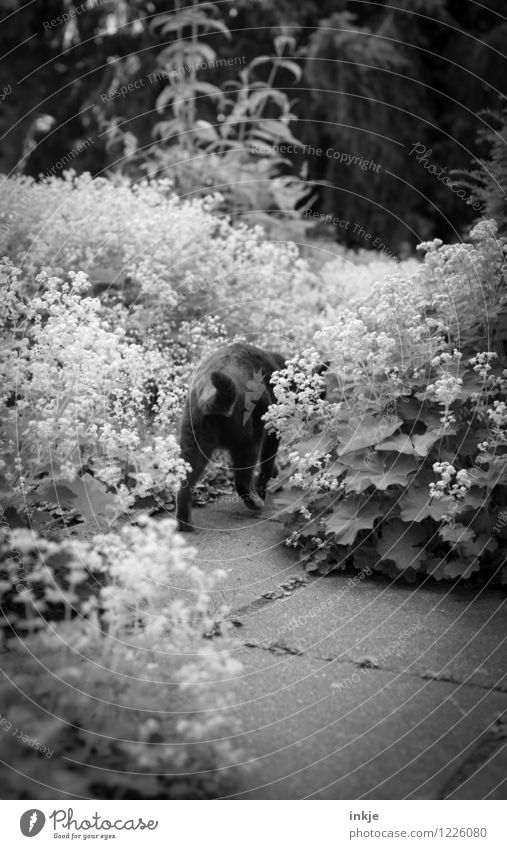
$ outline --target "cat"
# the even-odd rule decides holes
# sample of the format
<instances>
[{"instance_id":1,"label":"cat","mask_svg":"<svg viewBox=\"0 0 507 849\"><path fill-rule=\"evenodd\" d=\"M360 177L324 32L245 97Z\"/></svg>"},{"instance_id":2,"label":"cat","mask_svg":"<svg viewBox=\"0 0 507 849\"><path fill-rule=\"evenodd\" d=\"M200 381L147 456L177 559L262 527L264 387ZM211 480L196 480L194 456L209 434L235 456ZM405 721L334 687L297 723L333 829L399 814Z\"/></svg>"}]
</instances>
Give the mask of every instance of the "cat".
<instances>
[{"instance_id":1,"label":"cat","mask_svg":"<svg viewBox=\"0 0 507 849\"><path fill-rule=\"evenodd\" d=\"M249 344L236 343L223 347L201 362L196 371L184 407L180 433L180 444L183 459L189 463L192 469L178 491L176 503L176 515L179 531L192 531L191 512L191 489L201 477L215 448L227 449L231 455L236 491L246 506L255 511L261 510L264 504L268 482L276 473L275 463L279 440L276 434L265 429L262 417L275 400L270 380L273 373L285 367L286 361L280 353L264 350ZM253 477L258 464L259 470L256 481Z\"/></svg>"}]
</instances>

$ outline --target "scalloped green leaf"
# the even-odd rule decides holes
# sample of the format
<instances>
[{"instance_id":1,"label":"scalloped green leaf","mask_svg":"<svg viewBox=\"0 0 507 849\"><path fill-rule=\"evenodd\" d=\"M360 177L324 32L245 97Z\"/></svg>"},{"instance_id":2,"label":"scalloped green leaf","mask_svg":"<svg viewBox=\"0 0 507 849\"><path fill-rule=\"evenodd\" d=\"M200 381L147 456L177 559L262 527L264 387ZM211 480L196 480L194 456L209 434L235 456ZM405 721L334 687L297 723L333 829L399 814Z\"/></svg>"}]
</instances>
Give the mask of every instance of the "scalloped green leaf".
<instances>
[{"instance_id":1,"label":"scalloped green leaf","mask_svg":"<svg viewBox=\"0 0 507 849\"><path fill-rule=\"evenodd\" d=\"M450 503L448 499L435 499L430 498L429 487L430 482L435 482L435 475L426 469L419 472L415 478L413 484L403 493L398 502L400 509L400 517L403 522L420 522L425 518L430 517L436 521L442 521L446 515L450 514Z\"/></svg>"},{"instance_id":2,"label":"scalloped green leaf","mask_svg":"<svg viewBox=\"0 0 507 849\"><path fill-rule=\"evenodd\" d=\"M459 551L465 555L477 557L482 555L486 550L493 551L498 548L498 542L487 534L482 534L476 535L473 529L460 523L456 523L443 525L439 530L441 538L455 547L459 547Z\"/></svg>"},{"instance_id":3,"label":"scalloped green leaf","mask_svg":"<svg viewBox=\"0 0 507 849\"><path fill-rule=\"evenodd\" d=\"M456 435L456 430L449 427L444 432L442 428L434 429L428 429L423 435L415 435L412 439L417 454L421 457L426 457L433 445L445 436Z\"/></svg>"},{"instance_id":4,"label":"scalloped green leaf","mask_svg":"<svg viewBox=\"0 0 507 849\"><path fill-rule=\"evenodd\" d=\"M465 559L457 559L444 562L441 566L440 572L442 577L449 580L453 580L457 578L467 579L470 578L473 573L479 571L480 567L480 560L476 557L472 557Z\"/></svg>"},{"instance_id":5,"label":"scalloped green leaf","mask_svg":"<svg viewBox=\"0 0 507 849\"><path fill-rule=\"evenodd\" d=\"M471 543L474 539L475 535L473 529L467 527L460 523L455 523L453 524L444 524L439 530L440 537L445 541L455 545L462 543Z\"/></svg>"},{"instance_id":6,"label":"scalloped green leaf","mask_svg":"<svg viewBox=\"0 0 507 849\"><path fill-rule=\"evenodd\" d=\"M104 486L88 473L64 485L54 484L55 493L58 497L58 503L62 506L74 509L82 516L84 520L94 525L100 529L109 528L112 523L123 510L121 499L113 493L107 492Z\"/></svg>"},{"instance_id":7,"label":"scalloped green leaf","mask_svg":"<svg viewBox=\"0 0 507 849\"><path fill-rule=\"evenodd\" d=\"M291 446L291 450L296 451L300 457L314 452L318 452L318 456L323 456L329 452L333 448L336 443L336 440L325 434L318 434L310 438L299 442L298 442Z\"/></svg>"},{"instance_id":8,"label":"scalloped green leaf","mask_svg":"<svg viewBox=\"0 0 507 849\"><path fill-rule=\"evenodd\" d=\"M385 491L388 487L397 485L402 486L408 486L414 473L420 467L414 458L399 454L394 454L379 462L369 464L371 468L358 471L349 472L345 480L345 485L347 492L361 493L370 486L374 486L378 490Z\"/></svg>"},{"instance_id":9,"label":"scalloped green leaf","mask_svg":"<svg viewBox=\"0 0 507 849\"><path fill-rule=\"evenodd\" d=\"M402 419L396 418L389 421L377 418L370 415L365 415L356 423L348 424L340 426L335 431L339 440L338 456L352 452L364 448L378 444L380 440L390 436L403 424Z\"/></svg>"},{"instance_id":10,"label":"scalloped green leaf","mask_svg":"<svg viewBox=\"0 0 507 849\"><path fill-rule=\"evenodd\" d=\"M377 518L383 514L382 507L378 502L371 500L364 504L362 498L352 497L344 500L336 505L331 515L325 517L324 523L326 532L334 534L336 543L343 545L349 545L353 544L360 530L372 529Z\"/></svg>"},{"instance_id":11,"label":"scalloped green leaf","mask_svg":"<svg viewBox=\"0 0 507 849\"><path fill-rule=\"evenodd\" d=\"M399 434L384 442L380 443L376 446L376 451L396 451L402 454L410 454L414 455L417 453L411 437L405 434Z\"/></svg>"},{"instance_id":12,"label":"scalloped green leaf","mask_svg":"<svg viewBox=\"0 0 507 849\"><path fill-rule=\"evenodd\" d=\"M279 509L289 514L294 513L306 504L303 491L294 487L290 487L274 494L274 503L277 509Z\"/></svg>"},{"instance_id":13,"label":"scalloped green leaf","mask_svg":"<svg viewBox=\"0 0 507 849\"><path fill-rule=\"evenodd\" d=\"M377 446L377 450L382 451L394 450L404 454L411 454L415 456L426 457L433 445L445 436L451 435L455 435L456 431L450 428L445 430L439 428L437 429L428 429L425 433L412 436L404 434L399 434L391 439L381 443Z\"/></svg>"},{"instance_id":14,"label":"scalloped green leaf","mask_svg":"<svg viewBox=\"0 0 507 849\"><path fill-rule=\"evenodd\" d=\"M408 524L398 519L382 524L382 535L377 545L377 549L382 560L392 560L400 571L410 568L419 570L426 556L426 551L424 545L426 541L427 533L424 527L416 523Z\"/></svg>"},{"instance_id":15,"label":"scalloped green leaf","mask_svg":"<svg viewBox=\"0 0 507 849\"><path fill-rule=\"evenodd\" d=\"M76 496L72 488L70 483L66 481L65 483L52 480L47 482L42 486L37 501L46 500L53 504L57 504L60 509L73 509Z\"/></svg>"}]
</instances>

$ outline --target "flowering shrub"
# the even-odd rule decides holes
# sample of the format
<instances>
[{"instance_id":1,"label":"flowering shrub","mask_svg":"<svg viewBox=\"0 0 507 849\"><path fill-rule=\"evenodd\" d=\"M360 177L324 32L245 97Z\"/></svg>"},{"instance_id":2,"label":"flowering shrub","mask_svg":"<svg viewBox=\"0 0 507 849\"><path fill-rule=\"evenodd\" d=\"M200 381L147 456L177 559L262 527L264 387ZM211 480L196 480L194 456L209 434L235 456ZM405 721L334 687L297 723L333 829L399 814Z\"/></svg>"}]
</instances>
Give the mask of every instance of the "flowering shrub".
<instances>
[{"instance_id":1,"label":"flowering shrub","mask_svg":"<svg viewBox=\"0 0 507 849\"><path fill-rule=\"evenodd\" d=\"M295 353L309 343L314 332L332 321L337 309L360 292L367 293L373 282L398 267L410 274L417 265L414 259L400 264L382 254L363 251L342 253L314 273L293 242L266 239L261 226L249 226L219 214L224 200L217 194L190 200L177 197L169 180L146 180L132 186L127 179L95 179L69 171L61 178L54 177L38 182L24 176L3 179L0 197L0 257L5 254L23 272L28 295L36 288L29 284L42 271L65 280L70 272L85 272L90 282L90 294L101 297L102 307L109 310L112 321L142 344L154 339L158 347L181 340L180 323L216 321L229 336L247 333L249 340Z\"/></svg>"},{"instance_id":2,"label":"flowering shrub","mask_svg":"<svg viewBox=\"0 0 507 849\"><path fill-rule=\"evenodd\" d=\"M67 173L64 179L51 178L39 183L24 177L3 180L0 201L0 251L11 254L0 265L3 306L1 373L5 389L0 414L4 459L1 473L18 509L31 511L34 525L42 529L55 517L55 508L69 520L78 515L97 528L107 526L139 498L154 496L166 500L185 472L175 440L177 422L188 383L198 359L236 336L294 354L326 322L327 311L341 302L354 266L343 262L343 279L322 288L299 255L296 245L265 241L261 229L232 224L214 213L217 197L184 202L172 194L169 181L146 181L136 186Z\"/></svg>"},{"instance_id":3,"label":"flowering shrub","mask_svg":"<svg viewBox=\"0 0 507 849\"><path fill-rule=\"evenodd\" d=\"M24 640L26 651L23 673L14 670L14 685L2 686L2 712L39 745L24 745L4 734L2 787L9 787L13 798L49 798L70 796L108 798L213 798L237 778L235 765L240 756L232 741L235 726L230 714L234 694L230 683L242 667L231 655L232 641L223 622L220 629L223 636L202 642L218 626L210 612L213 592L221 578L220 572L206 575L194 562L194 552L174 529L176 524L169 518L158 522L141 517L137 526L125 526L120 533L96 536L92 542L50 543L23 529L4 536L0 569L2 613L28 634ZM46 622L56 603L59 607L58 621Z\"/></svg>"},{"instance_id":4,"label":"flowering shrub","mask_svg":"<svg viewBox=\"0 0 507 849\"><path fill-rule=\"evenodd\" d=\"M0 266L4 315L0 368L5 388L1 411L1 434L4 446L2 501L28 512L36 529L62 514L68 525L77 515L102 530L143 497L166 498L185 474L175 437L177 417L196 361L219 345L238 337L294 355L274 385L277 403L267 414L267 423L281 434L290 453L293 488L279 496L290 512L290 543L303 545L313 568L331 569L352 561L396 574L430 573L437 577L473 574L487 563L497 569L504 526L498 519L505 506L505 353L507 333L503 244L497 240L494 222L480 221L465 243L445 246L438 239L420 246L425 261L380 259L362 263L341 255L312 273L295 245L266 242L261 229L237 225L216 214L217 197L187 201L174 196L167 181L146 181L136 186L67 173L65 180L5 180L0 201L0 246L12 256ZM316 364L328 360L326 399Z\"/></svg>"},{"instance_id":5,"label":"flowering shrub","mask_svg":"<svg viewBox=\"0 0 507 849\"><path fill-rule=\"evenodd\" d=\"M130 308L123 318L126 325L163 330L170 321L215 316L233 333L248 331L251 337L269 335L271 346L277 334L294 339L312 333L307 320L311 309L307 296L316 280L292 243L266 241L261 226L250 227L213 214L222 199L217 195L185 201L173 194L168 180L146 181L135 185L66 172L63 179L54 177L39 183L25 177L4 179L0 196L0 256L7 255L30 279L42 271L66 279L69 271L85 271L95 292L111 292Z\"/></svg>"},{"instance_id":6,"label":"flowering shrub","mask_svg":"<svg viewBox=\"0 0 507 849\"><path fill-rule=\"evenodd\" d=\"M342 246L334 245L333 249L337 252L337 256L324 263L320 269L320 276L326 285L327 291L332 292L339 286L340 297L343 304L354 302L359 298L368 297L376 284L390 274L400 271L406 276L410 276L417 271L418 263L417 259L413 258L400 262L385 254L370 250L345 250ZM332 320L336 311L336 303L331 300L326 309L327 318Z\"/></svg>"},{"instance_id":7,"label":"flowering shrub","mask_svg":"<svg viewBox=\"0 0 507 849\"><path fill-rule=\"evenodd\" d=\"M35 279L39 290L27 298L27 285L18 269L5 261L0 264L0 279L7 308L4 312L0 369L4 388L0 418L3 447L2 472L6 483L23 508L46 502L75 510L100 526L133 504L134 498L174 490L187 471L174 435L175 421L184 389L163 379L170 366L161 352L131 342L122 327L114 327L97 299L85 296L88 284L85 274L70 272L68 282L42 273ZM157 383L157 398L151 422L147 424L147 400L151 384Z\"/></svg>"},{"instance_id":8,"label":"flowering shrub","mask_svg":"<svg viewBox=\"0 0 507 849\"><path fill-rule=\"evenodd\" d=\"M301 547L307 557L309 569L327 571L353 563L358 569L366 565L391 575L429 574L437 578L468 577L481 569L507 582L499 541L507 536L505 524L497 520L507 501L507 371L504 367L507 338L507 312L503 244L497 241L494 221L476 225L468 243L446 246L437 241L420 247L426 251L425 261L407 282L399 272L376 285L368 296L340 314L334 324L314 333L314 348L306 351L302 362L296 358L273 380L277 403L268 412L266 422L290 443L293 487L278 498L288 512L289 544ZM330 360L327 400L317 402L308 385L312 364L323 358Z\"/></svg>"}]
</instances>

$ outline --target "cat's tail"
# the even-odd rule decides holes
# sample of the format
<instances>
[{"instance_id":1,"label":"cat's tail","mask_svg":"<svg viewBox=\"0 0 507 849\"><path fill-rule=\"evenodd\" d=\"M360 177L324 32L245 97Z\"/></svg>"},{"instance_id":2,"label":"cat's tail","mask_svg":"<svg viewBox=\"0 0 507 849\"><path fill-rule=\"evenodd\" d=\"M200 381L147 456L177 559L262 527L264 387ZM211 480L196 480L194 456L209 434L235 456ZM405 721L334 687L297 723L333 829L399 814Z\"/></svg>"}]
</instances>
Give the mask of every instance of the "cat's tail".
<instances>
[{"instance_id":1,"label":"cat's tail","mask_svg":"<svg viewBox=\"0 0 507 849\"><path fill-rule=\"evenodd\" d=\"M235 384L232 378L223 372L213 371L210 375L211 383L214 389L202 403L202 411L204 414L231 415L232 411L237 395Z\"/></svg>"}]
</instances>

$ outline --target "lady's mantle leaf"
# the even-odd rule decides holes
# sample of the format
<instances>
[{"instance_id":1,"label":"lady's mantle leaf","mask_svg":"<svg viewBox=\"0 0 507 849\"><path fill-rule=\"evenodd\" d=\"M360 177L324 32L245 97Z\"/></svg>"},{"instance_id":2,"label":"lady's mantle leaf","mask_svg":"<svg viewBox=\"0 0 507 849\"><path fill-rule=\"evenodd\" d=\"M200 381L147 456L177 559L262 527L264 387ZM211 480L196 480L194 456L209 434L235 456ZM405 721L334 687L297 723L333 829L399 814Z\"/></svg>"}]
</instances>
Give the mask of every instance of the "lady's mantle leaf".
<instances>
[{"instance_id":1,"label":"lady's mantle leaf","mask_svg":"<svg viewBox=\"0 0 507 849\"><path fill-rule=\"evenodd\" d=\"M398 569L402 571L410 567L416 570L420 568L426 554L424 544L427 535L425 529L417 524L408 524L396 519L382 526L382 537L379 541L378 548L381 559L394 561Z\"/></svg>"},{"instance_id":2,"label":"lady's mantle leaf","mask_svg":"<svg viewBox=\"0 0 507 849\"><path fill-rule=\"evenodd\" d=\"M333 514L325 518L325 529L327 533L333 533L335 537L335 542L344 545L351 545L360 530L373 528L376 519L382 515L382 507L372 499L361 507L362 499L353 497L340 502L335 508Z\"/></svg>"}]
</instances>

